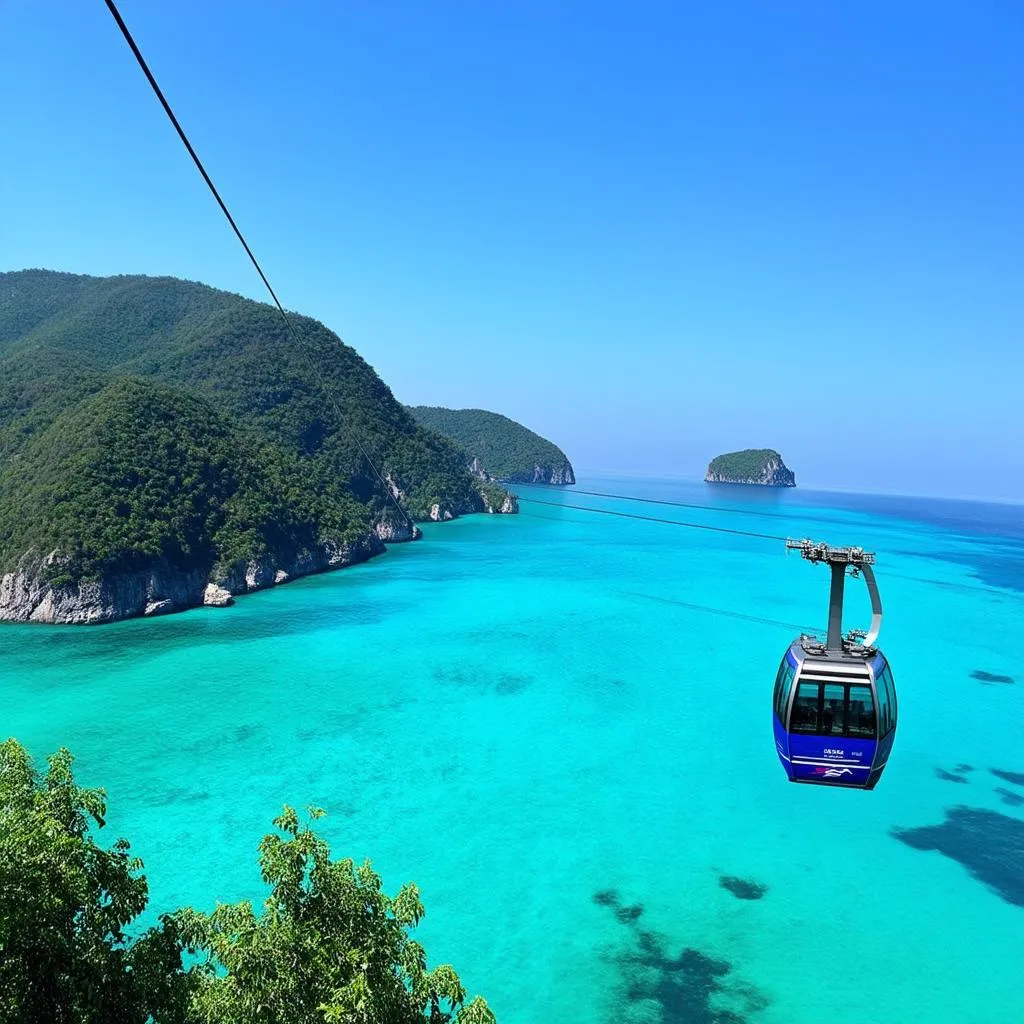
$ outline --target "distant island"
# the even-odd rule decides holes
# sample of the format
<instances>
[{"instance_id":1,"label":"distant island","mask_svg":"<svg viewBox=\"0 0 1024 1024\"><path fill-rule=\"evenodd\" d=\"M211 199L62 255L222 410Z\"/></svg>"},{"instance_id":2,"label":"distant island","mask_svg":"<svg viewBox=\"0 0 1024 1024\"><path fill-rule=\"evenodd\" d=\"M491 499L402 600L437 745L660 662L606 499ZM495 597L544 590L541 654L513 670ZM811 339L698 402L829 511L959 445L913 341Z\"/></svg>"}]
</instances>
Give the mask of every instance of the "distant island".
<instances>
[{"instance_id":1,"label":"distant island","mask_svg":"<svg viewBox=\"0 0 1024 1024\"><path fill-rule=\"evenodd\" d=\"M516 512L516 501L497 483L468 471L464 450L416 421L366 362L320 322L292 313L303 351L294 344L274 307L189 281L138 276L97 277L33 270L0 274L0 620L91 623L229 603L234 595L365 560L384 551L385 542L413 539L419 532L406 520L446 520L471 512Z\"/></svg>"},{"instance_id":2,"label":"distant island","mask_svg":"<svg viewBox=\"0 0 1024 1024\"><path fill-rule=\"evenodd\" d=\"M747 449L717 456L710 462L705 477L705 482L714 483L747 484L774 487L796 487L795 474L786 467L780 454L773 449Z\"/></svg>"},{"instance_id":3,"label":"distant island","mask_svg":"<svg viewBox=\"0 0 1024 1024\"><path fill-rule=\"evenodd\" d=\"M478 409L455 410L441 407L414 406L407 409L419 423L447 437L465 453L467 465L479 479L515 483L535 483L557 485L571 485L575 483L573 468L568 458L556 445L513 420L496 413Z\"/></svg>"}]
</instances>

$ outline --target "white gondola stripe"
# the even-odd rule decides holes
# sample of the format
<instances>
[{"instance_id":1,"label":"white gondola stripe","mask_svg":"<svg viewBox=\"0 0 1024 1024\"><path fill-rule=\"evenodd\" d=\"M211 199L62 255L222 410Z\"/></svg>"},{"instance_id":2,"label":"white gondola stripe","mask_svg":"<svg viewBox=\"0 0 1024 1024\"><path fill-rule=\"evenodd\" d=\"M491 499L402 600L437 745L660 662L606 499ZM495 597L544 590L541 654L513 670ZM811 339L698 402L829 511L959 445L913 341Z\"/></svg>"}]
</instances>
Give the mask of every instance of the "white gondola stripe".
<instances>
[{"instance_id":1,"label":"white gondola stripe","mask_svg":"<svg viewBox=\"0 0 1024 1024\"><path fill-rule=\"evenodd\" d=\"M798 758L793 758L792 763L797 764L812 765L833 766L852 767L861 768L865 770L870 770L871 765L865 765L862 761L840 760L814 760Z\"/></svg>"}]
</instances>

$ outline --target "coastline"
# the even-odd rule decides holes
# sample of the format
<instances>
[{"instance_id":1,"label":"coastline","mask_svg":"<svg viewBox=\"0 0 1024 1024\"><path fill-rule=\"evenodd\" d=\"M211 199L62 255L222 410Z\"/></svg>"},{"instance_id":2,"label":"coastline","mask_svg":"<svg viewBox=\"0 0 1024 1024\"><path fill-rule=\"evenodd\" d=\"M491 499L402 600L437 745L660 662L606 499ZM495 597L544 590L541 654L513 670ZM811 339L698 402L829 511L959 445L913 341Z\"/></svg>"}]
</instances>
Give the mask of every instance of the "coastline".
<instances>
[{"instance_id":1,"label":"coastline","mask_svg":"<svg viewBox=\"0 0 1024 1024\"><path fill-rule=\"evenodd\" d=\"M349 543L324 543L312 549L287 554L269 553L256 559L238 562L225 569L175 569L163 559L134 571L110 574L97 580L70 582L54 586L45 579L46 569L57 561L53 554L45 558L25 556L18 567L0 576L0 625L97 626L133 619L161 617L203 607L229 607L238 597L281 586L297 579L334 572L366 562L385 553L389 544L406 544L422 539L422 530L415 525L412 532L383 523ZM499 510L487 505L484 511L432 516L431 522L446 523L469 516L515 515L519 508L507 502Z\"/></svg>"}]
</instances>

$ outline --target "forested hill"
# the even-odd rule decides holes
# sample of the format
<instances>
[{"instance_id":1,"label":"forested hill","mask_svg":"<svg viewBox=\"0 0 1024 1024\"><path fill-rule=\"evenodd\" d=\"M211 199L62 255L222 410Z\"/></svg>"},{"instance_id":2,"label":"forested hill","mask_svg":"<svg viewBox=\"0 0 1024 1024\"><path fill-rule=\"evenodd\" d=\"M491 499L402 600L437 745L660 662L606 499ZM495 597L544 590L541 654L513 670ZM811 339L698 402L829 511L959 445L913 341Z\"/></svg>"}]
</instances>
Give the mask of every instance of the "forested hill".
<instances>
[{"instance_id":1,"label":"forested hill","mask_svg":"<svg viewBox=\"0 0 1024 1024\"><path fill-rule=\"evenodd\" d=\"M527 483L575 484L573 469L567 457L556 445L520 424L502 415L478 409L453 410L441 407L415 406L408 409L419 423L451 439L489 477L503 481Z\"/></svg>"},{"instance_id":2,"label":"forested hill","mask_svg":"<svg viewBox=\"0 0 1024 1024\"><path fill-rule=\"evenodd\" d=\"M705 478L707 483L721 483L748 484L779 487L795 487L795 475L784 463L781 455L773 449L746 449L717 456L709 464Z\"/></svg>"},{"instance_id":3,"label":"forested hill","mask_svg":"<svg viewBox=\"0 0 1024 1024\"><path fill-rule=\"evenodd\" d=\"M295 314L292 319L306 351L296 348L275 308L193 282L136 276L100 278L36 270L0 275L0 618L99 620L192 604L209 581L236 592L292 575L358 560L381 549L380 541L410 534L360 450L363 445L413 519L447 518L463 512L512 507L500 489L472 477L457 446L417 424L367 363L321 323ZM336 398L337 408L326 398L318 373Z\"/></svg>"}]
</instances>

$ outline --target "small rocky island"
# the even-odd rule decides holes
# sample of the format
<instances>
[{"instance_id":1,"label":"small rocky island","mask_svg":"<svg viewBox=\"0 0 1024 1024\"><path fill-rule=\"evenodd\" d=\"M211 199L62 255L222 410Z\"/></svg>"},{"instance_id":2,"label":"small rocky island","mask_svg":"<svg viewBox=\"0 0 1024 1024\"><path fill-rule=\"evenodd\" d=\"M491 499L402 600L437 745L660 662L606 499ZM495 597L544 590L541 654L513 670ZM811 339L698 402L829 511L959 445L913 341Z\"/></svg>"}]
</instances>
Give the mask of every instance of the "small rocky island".
<instances>
[{"instance_id":1,"label":"small rocky island","mask_svg":"<svg viewBox=\"0 0 1024 1024\"><path fill-rule=\"evenodd\" d=\"M717 456L709 463L704 482L715 483L742 484L775 487L796 487L795 475L785 464L780 454L773 449L748 449Z\"/></svg>"}]
</instances>

